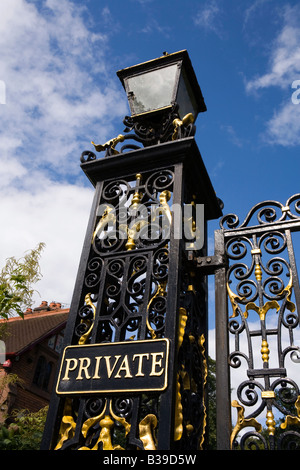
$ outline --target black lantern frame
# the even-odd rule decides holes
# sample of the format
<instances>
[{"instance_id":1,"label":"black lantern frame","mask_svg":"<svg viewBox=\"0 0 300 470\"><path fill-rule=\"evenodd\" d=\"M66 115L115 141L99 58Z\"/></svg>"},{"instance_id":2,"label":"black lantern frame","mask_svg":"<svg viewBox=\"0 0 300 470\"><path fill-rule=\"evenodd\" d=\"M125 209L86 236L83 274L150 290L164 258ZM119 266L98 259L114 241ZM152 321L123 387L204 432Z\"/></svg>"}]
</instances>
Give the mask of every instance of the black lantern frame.
<instances>
[{"instance_id":1,"label":"black lantern frame","mask_svg":"<svg viewBox=\"0 0 300 470\"><path fill-rule=\"evenodd\" d=\"M206 111L206 107L203 96L188 54L186 50L170 54L165 53L162 57L120 70L117 73L127 94L128 99L131 112L131 118L135 121L154 119L158 119L158 116L167 114L177 112L180 119L191 113L195 121L200 112ZM169 73L168 78L170 89L164 80L172 68L172 77ZM137 95L135 91L139 89L139 85L142 89L141 95ZM170 98L166 101L166 91ZM144 102L148 100L148 105L146 108ZM150 87L156 87L153 89L151 94ZM160 104L158 98L163 99ZM189 101L188 108L185 104ZM160 84L156 83L160 79ZM148 96L144 95L148 92Z\"/></svg>"}]
</instances>

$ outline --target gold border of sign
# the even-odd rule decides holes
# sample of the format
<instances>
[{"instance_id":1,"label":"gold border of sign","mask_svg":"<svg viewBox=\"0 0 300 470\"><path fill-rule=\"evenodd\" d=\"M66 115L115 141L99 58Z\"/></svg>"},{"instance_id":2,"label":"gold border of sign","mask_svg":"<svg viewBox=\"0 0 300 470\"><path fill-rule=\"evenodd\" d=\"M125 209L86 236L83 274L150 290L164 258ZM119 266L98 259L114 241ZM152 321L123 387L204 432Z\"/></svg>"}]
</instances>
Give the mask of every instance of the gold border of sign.
<instances>
[{"instance_id":1,"label":"gold border of sign","mask_svg":"<svg viewBox=\"0 0 300 470\"><path fill-rule=\"evenodd\" d=\"M84 345L72 345L68 346L64 349L61 361L60 368L56 385L55 390L57 395L80 395L87 394L91 395L99 393L109 393L118 394L130 392L130 393L141 392L163 391L167 388L168 382L168 372L169 352L170 340L167 338L159 338L161 339L147 340L141 340L129 341L106 343L99 343ZM165 379L164 384L162 388L148 388L134 389L112 390L100 390L78 391L74 392L70 391L64 392L58 391L58 387L60 382L62 368L64 363L65 353L67 349L95 347L100 346L117 345L121 345L143 343L152 343L155 342L166 342L166 358L165 375Z\"/></svg>"}]
</instances>

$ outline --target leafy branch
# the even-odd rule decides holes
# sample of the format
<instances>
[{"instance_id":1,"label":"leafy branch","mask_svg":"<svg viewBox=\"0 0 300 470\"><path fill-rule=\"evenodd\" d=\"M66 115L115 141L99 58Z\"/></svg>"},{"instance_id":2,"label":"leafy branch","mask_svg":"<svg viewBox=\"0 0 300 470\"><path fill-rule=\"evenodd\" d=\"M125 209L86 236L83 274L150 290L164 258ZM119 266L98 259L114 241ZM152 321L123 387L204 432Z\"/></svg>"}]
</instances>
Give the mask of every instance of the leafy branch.
<instances>
[{"instance_id":1,"label":"leafy branch","mask_svg":"<svg viewBox=\"0 0 300 470\"><path fill-rule=\"evenodd\" d=\"M0 272L0 317L8 320L8 317L16 314L22 317L24 310L32 305L32 297L35 290L32 285L39 281L42 277L40 269L39 261L41 253L45 246L44 242L40 244L34 249L26 253L23 258L19 259L12 257L8 258L5 265Z\"/></svg>"}]
</instances>

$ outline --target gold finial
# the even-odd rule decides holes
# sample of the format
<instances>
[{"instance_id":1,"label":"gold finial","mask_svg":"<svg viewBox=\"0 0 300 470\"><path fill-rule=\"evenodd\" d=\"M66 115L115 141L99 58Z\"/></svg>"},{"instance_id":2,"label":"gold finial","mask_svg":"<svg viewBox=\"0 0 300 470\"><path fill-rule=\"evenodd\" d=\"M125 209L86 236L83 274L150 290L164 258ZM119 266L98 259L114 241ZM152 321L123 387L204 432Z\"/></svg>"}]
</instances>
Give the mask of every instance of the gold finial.
<instances>
[{"instance_id":1,"label":"gold finial","mask_svg":"<svg viewBox=\"0 0 300 470\"><path fill-rule=\"evenodd\" d=\"M262 272L261 268L259 264L256 264L254 273L255 273L256 280L258 281L258 282L262 280Z\"/></svg>"},{"instance_id":2,"label":"gold finial","mask_svg":"<svg viewBox=\"0 0 300 470\"><path fill-rule=\"evenodd\" d=\"M140 193L138 189L141 181L142 176L139 172L137 175L136 173L136 190L133 196L132 201L130 207L130 209L135 209L139 205L142 198L142 194Z\"/></svg>"},{"instance_id":3,"label":"gold finial","mask_svg":"<svg viewBox=\"0 0 300 470\"><path fill-rule=\"evenodd\" d=\"M267 420L266 418L266 423L268 430L269 435L270 435L274 436L275 432L275 424L274 416L271 410L270 410L268 411L267 412L267 416L266 414Z\"/></svg>"},{"instance_id":4,"label":"gold finial","mask_svg":"<svg viewBox=\"0 0 300 470\"><path fill-rule=\"evenodd\" d=\"M262 356L263 362L268 362L269 360L269 355L270 351L268 346L268 342L266 340L262 340L261 352Z\"/></svg>"},{"instance_id":5,"label":"gold finial","mask_svg":"<svg viewBox=\"0 0 300 470\"><path fill-rule=\"evenodd\" d=\"M111 147L112 152L113 154L117 154L119 153L116 149L115 151L115 147L119 142L123 142L125 138L124 135L119 134L118 136L108 141L104 144L95 144L93 141L91 142L97 152L100 152L105 150L110 147Z\"/></svg>"}]
</instances>

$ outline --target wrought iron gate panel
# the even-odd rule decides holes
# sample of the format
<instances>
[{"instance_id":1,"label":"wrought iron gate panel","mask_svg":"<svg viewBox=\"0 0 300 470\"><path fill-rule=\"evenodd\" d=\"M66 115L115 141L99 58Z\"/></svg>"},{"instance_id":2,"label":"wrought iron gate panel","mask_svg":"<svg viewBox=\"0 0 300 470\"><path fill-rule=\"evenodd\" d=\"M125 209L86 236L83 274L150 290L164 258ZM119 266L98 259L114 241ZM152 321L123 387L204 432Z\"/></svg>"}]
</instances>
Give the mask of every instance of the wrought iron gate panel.
<instances>
[{"instance_id":1,"label":"wrought iron gate panel","mask_svg":"<svg viewBox=\"0 0 300 470\"><path fill-rule=\"evenodd\" d=\"M201 449L205 447L207 412L207 275L196 268L195 257L206 255L206 235L202 249L193 251L191 247L193 240L184 238L184 205L191 205L191 225L196 204L207 204L206 218L217 218L221 214L219 203L211 186L194 139L189 138L167 144L129 152L125 157L120 154L106 157L100 161L94 159L83 167L95 186L95 193L65 334L65 350L70 347L143 342L148 344L165 339L169 344L166 388L162 390L124 391L73 392L60 395L58 388L53 392L42 447L46 449L126 450ZM177 218L175 208L182 210ZM124 365L122 374L127 373Z\"/></svg>"},{"instance_id":2,"label":"wrought iron gate panel","mask_svg":"<svg viewBox=\"0 0 300 470\"><path fill-rule=\"evenodd\" d=\"M292 232L300 231L300 194L291 197L285 205L274 201L266 201L253 207L241 225L236 215L230 214L222 218L220 223L221 229L216 232L216 251L225 253L228 263L226 268L222 267L216 272L217 388L219 448L241 448L277 449L300 448L300 394L299 390L300 336L299 326L300 298L299 283L292 241ZM235 398L231 403L232 409L228 407L230 390L232 386ZM228 314L225 295L226 288L229 301ZM237 411L232 414L232 427L229 431L232 410Z\"/></svg>"},{"instance_id":3,"label":"wrought iron gate panel","mask_svg":"<svg viewBox=\"0 0 300 470\"><path fill-rule=\"evenodd\" d=\"M170 209L167 203L173 196L174 179L176 170L172 167L159 170L126 176L121 179L112 179L99 183L99 201L95 213L93 230L76 318L72 323L73 333L67 344L96 344L162 338L166 335L166 314L168 299L168 288L170 233L165 233L171 227L161 224L162 201L168 217ZM158 393L145 392L139 396L114 396L78 398L66 397L64 407L63 418L55 449L121 449L122 445L129 449L155 448L157 437L161 398ZM137 236L136 220L139 220L135 210L140 204L149 209L144 220L146 229L148 224L147 218L152 217L156 209L160 211L153 225L158 232L148 237ZM110 229L116 230L114 234L109 233ZM65 421L69 422L69 427L64 426Z\"/></svg>"}]
</instances>

